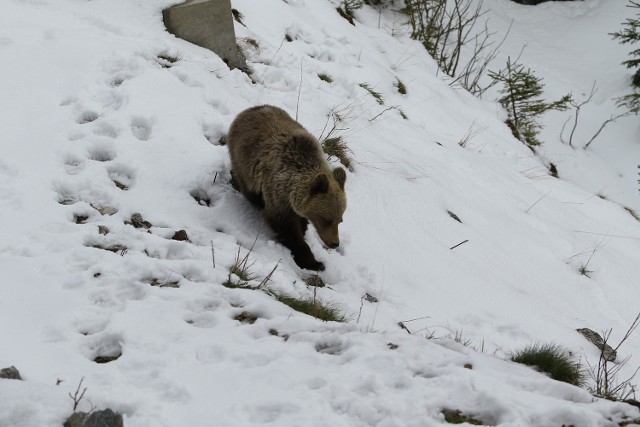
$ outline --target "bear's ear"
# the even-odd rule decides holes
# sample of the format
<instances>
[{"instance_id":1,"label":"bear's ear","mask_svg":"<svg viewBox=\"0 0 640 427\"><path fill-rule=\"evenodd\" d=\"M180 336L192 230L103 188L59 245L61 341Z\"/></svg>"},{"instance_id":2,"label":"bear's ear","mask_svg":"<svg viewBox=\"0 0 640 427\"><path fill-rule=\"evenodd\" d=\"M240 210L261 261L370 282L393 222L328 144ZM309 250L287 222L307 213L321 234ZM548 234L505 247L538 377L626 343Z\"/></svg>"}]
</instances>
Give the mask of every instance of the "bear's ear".
<instances>
[{"instance_id":1,"label":"bear's ear","mask_svg":"<svg viewBox=\"0 0 640 427\"><path fill-rule=\"evenodd\" d=\"M341 189L344 190L344 186L346 179L346 173L344 169L340 167L338 167L333 170L333 174Z\"/></svg>"},{"instance_id":2,"label":"bear's ear","mask_svg":"<svg viewBox=\"0 0 640 427\"><path fill-rule=\"evenodd\" d=\"M328 191L329 183L328 176L323 173L317 175L311 187L310 194L312 195L320 193L325 193Z\"/></svg>"}]
</instances>

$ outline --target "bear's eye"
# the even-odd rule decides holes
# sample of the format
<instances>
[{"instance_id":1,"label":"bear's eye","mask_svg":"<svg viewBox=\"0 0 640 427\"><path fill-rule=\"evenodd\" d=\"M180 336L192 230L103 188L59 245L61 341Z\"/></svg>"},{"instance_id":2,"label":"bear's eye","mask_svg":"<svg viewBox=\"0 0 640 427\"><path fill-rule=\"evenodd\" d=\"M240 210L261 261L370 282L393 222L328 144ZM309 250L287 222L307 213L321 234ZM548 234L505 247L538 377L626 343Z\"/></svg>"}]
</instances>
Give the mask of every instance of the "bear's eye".
<instances>
[{"instance_id":1,"label":"bear's eye","mask_svg":"<svg viewBox=\"0 0 640 427\"><path fill-rule=\"evenodd\" d=\"M333 224L333 220L327 219L322 219L321 221L323 225L328 227L332 225Z\"/></svg>"}]
</instances>

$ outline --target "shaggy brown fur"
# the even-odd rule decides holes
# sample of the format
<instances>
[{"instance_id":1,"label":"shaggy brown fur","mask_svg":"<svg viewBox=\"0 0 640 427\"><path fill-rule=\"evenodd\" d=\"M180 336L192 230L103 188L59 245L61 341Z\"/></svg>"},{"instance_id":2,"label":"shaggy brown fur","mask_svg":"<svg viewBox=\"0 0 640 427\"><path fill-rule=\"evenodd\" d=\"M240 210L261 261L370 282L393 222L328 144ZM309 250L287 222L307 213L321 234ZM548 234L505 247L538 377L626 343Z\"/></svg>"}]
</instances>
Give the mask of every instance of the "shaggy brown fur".
<instances>
[{"instance_id":1,"label":"shaggy brown fur","mask_svg":"<svg viewBox=\"0 0 640 427\"><path fill-rule=\"evenodd\" d=\"M316 259L303 238L309 221L313 224L323 242L332 249L339 245L338 225L342 222L342 216L346 207L344 188L347 173L341 168L331 168L317 140L297 122L281 109L273 106L264 105L250 108L240 113L231 125L228 137L228 144L233 172L234 183L247 199L257 206L264 209L265 218L277 235L278 240L290 249L297 266L313 270L324 270L324 264Z\"/></svg>"}]
</instances>

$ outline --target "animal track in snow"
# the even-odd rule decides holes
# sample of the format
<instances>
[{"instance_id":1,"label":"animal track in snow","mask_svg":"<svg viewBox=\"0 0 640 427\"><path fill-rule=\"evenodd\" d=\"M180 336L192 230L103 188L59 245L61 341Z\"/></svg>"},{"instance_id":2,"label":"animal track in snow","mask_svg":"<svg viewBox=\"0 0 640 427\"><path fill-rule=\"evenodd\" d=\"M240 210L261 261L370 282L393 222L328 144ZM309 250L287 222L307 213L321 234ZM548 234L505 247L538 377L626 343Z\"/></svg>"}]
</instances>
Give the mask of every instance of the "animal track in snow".
<instances>
[{"instance_id":1,"label":"animal track in snow","mask_svg":"<svg viewBox=\"0 0 640 427\"><path fill-rule=\"evenodd\" d=\"M86 350L85 352L89 358L97 363L107 363L120 357L123 352L122 344L123 340L119 334L107 333L105 334L91 337L88 344L86 344Z\"/></svg>"},{"instance_id":2,"label":"animal track in snow","mask_svg":"<svg viewBox=\"0 0 640 427\"><path fill-rule=\"evenodd\" d=\"M114 183L117 187L123 190L127 190L134 184L135 180L135 173L134 169L130 167L123 164L117 164L107 167L108 176Z\"/></svg>"},{"instance_id":3,"label":"animal track in snow","mask_svg":"<svg viewBox=\"0 0 640 427\"><path fill-rule=\"evenodd\" d=\"M323 388L327 385L327 381L320 377L316 377L310 379L306 381L306 385L309 389L314 390L318 390Z\"/></svg>"},{"instance_id":4,"label":"animal track in snow","mask_svg":"<svg viewBox=\"0 0 640 427\"><path fill-rule=\"evenodd\" d=\"M86 133L82 130L77 129L72 131L68 134L68 137L69 141L76 141L81 139L85 137L86 135Z\"/></svg>"},{"instance_id":5,"label":"animal track in snow","mask_svg":"<svg viewBox=\"0 0 640 427\"><path fill-rule=\"evenodd\" d=\"M193 313L185 317L185 321L189 324L199 328L210 328L215 327L217 323L215 314L208 312L203 313Z\"/></svg>"},{"instance_id":6,"label":"animal track in snow","mask_svg":"<svg viewBox=\"0 0 640 427\"><path fill-rule=\"evenodd\" d=\"M221 123L213 122L205 123L203 126L203 133L206 139L213 145L226 145L226 137L224 127Z\"/></svg>"},{"instance_id":7,"label":"animal track in snow","mask_svg":"<svg viewBox=\"0 0 640 427\"><path fill-rule=\"evenodd\" d=\"M96 334L103 331L107 326L109 322L108 318L103 316L99 317L94 317L78 320L76 327L78 332L83 335L87 336Z\"/></svg>"},{"instance_id":8,"label":"animal track in snow","mask_svg":"<svg viewBox=\"0 0 640 427\"><path fill-rule=\"evenodd\" d=\"M213 196L209 194L206 190L199 188L191 191L190 192L191 197L201 206L205 206L208 207L212 206L213 202Z\"/></svg>"},{"instance_id":9,"label":"animal track in snow","mask_svg":"<svg viewBox=\"0 0 640 427\"><path fill-rule=\"evenodd\" d=\"M229 115L230 111L227 104L224 100L219 97L219 94L215 93L216 94L207 94L205 99L207 103L212 107L216 114Z\"/></svg>"},{"instance_id":10,"label":"animal track in snow","mask_svg":"<svg viewBox=\"0 0 640 427\"><path fill-rule=\"evenodd\" d=\"M197 252L191 243L182 241L170 241L161 244L155 243L151 243L147 245L144 251L148 257L158 259L181 260L190 260L197 256Z\"/></svg>"},{"instance_id":11,"label":"animal track in snow","mask_svg":"<svg viewBox=\"0 0 640 427\"><path fill-rule=\"evenodd\" d=\"M241 409L249 421L250 423L261 424L273 423L278 425L277 420L283 417L286 419L290 419L292 415L302 412L303 408L283 400L279 402L274 400L273 402L254 404L247 404Z\"/></svg>"},{"instance_id":12,"label":"animal track in snow","mask_svg":"<svg viewBox=\"0 0 640 427\"><path fill-rule=\"evenodd\" d=\"M116 157L116 153L114 148L110 144L102 143L94 143L88 150L87 157L91 160L103 162L111 161Z\"/></svg>"},{"instance_id":13,"label":"animal track in snow","mask_svg":"<svg viewBox=\"0 0 640 427\"><path fill-rule=\"evenodd\" d=\"M200 82L193 79L192 76L182 71L174 69L172 69L172 73L184 84L190 87L197 88L201 88L205 86Z\"/></svg>"},{"instance_id":14,"label":"animal track in snow","mask_svg":"<svg viewBox=\"0 0 640 427\"><path fill-rule=\"evenodd\" d=\"M187 323L199 328L209 328L214 327L218 323L216 314L215 313L222 305L222 301L215 299L201 299L194 301L188 303L188 309L191 311L184 318Z\"/></svg>"},{"instance_id":15,"label":"animal track in snow","mask_svg":"<svg viewBox=\"0 0 640 427\"><path fill-rule=\"evenodd\" d=\"M143 141L147 141L151 136L152 132L153 122L151 119L140 116L133 116L131 123L131 130L133 135L139 140Z\"/></svg>"},{"instance_id":16,"label":"animal track in snow","mask_svg":"<svg viewBox=\"0 0 640 427\"><path fill-rule=\"evenodd\" d=\"M76 203L79 201L75 194L69 193L62 191L64 192L58 192L58 203L64 205L71 205Z\"/></svg>"},{"instance_id":17,"label":"animal track in snow","mask_svg":"<svg viewBox=\"0 0 640 427\"><path fill-rule=\"evenodd\" d=\"M315 343L315 348L317 352L322 353L334 355L338 355L344 352L348 348L348 344L338 335L333 335L325 337Z\"/></svg>"},{"instance_id":18,"label":"animal track in snow","mask_svg":"<svg viewBox=\"0 0 640 427\"><path fill-rule=\"evenodd\" d=\"M211 345L201 347L196 350L196 359L201 362L206 363L220 363L225 359L226 355L226 351L223 345L213 344Z\"/></svg>"},{"instance_id":19,"label":"animal track in snow","mask_svg":"<svg viewBox=\"0 0 640 427\"><path fill-rule=\"evenodd\" d=\"M73 175L80 173L84 169L85 165L85 160L73 154L69 153L63 157L63 163L65 170L68 174Z\"/></svg>"},{"instance_id":20,"label":"animal track in snow","mask_svg":"<svg viewBox=\"0 0 640 427\"><path fill-rule=\"evenodd\" d=\"M111 79L107 81L107 85L111 87L116 88L123 84L126 79L126 78L121 75L118 75L111 78Z\"/></svg>"},{"instance_id":21,"label":"animal track in snow","mask_svg":"<svg viewBox=\"0 0 640 427\"><path fill-rule=\"evenodd\" d=\"M105 121L101 121L96 123L93 129L93 135L103 136L111 138L118 138L120 131L117 127L110 123Z\"/></svg>"},{"instance_id":22,"label":"animal track in snow","mask_svg":"<svg viewBox=\"0 0 640 427\"><path fill-rule=\"evenodd\" d=\"M89 110L87 110L82 112L77 116L76 121L79 124L84 124L93 122L99 118L99 114L97 112Z\"/></svg>"},{"instance_id":23,"label":"animal track in snow","mask_svg":"<svg viewBox=\"0 0 640 427\"><path fill-rule=\"evenodd\" d=\"M118 211L113 207L113 203L110 191L106 191L101 187L94 187L90 180L85 179L79 182L70 180L58 181L54 183L54 189L57 194L57 202L63 205L72 205L78 203L83 203L87 208L91 207L99 212L103 215L112 215ZM75 208L73 212L78 212L79 208Z\"/></svg>"},{"instance_id":24,"label":"animal track in snow","mask_svg":"<svg viewBox=\"0 0 640 427\"><path fill-rule=\"evenodd\" d=\"M326 62L335 62L334 51L329 48L324 47L315 45L310 45L307 49L307 53L310 57L319 61Z\"/></svg>"},{"instance_id":25,"label":"animal track in snow","mask_svg":"<svg viewBox=\"0 0 640 427\"><path fill-rule=\"evenodd\" d=\"M147 65L147 61L143 58L139 56L134 56L132 57L122 57L114 59L110 58L103 66L109 76L105 82L108 87L115 88L121 86L124 82L133 78L140 74Z\"/></svg>"},{"instance_id":26,"label":"animal track in snow","mask_svg":"<svg viewBox=\"0 0 640 427\"><path fill-rule=\"evenodd\" d=\"M223 197L226 190L232 186L228 184L231 180L231 173L223 167L222 170L216 170L213 174L209 173L198 178L196 186L189 193L191 196L199 205L209 207L213 206Z\"/></svg>"},{"instance_id":27,"label":"animal track in snow","mask_svg":"<svg viewBox=\"0 0 640 427\"><path fill-rule=\"evenodd\" d=\"M84 224L90 219L93 217L97 216L96 211L90 208L85 206L83 209L76 210L73 214L73 222L77 224Z\"/></svg>"},{"instance_id":28,"label":"animal track in snow","mask_svg":"<svg viewBox=\"0 0 640 427\"><path fill-rule=\"evenodd\" d=\"M72 104L73 103L77 102L77 98L74 96L68 96L61 101L59 105L62 106L68 106Z\"/></svg>"},{"instance_id":29,"label":"animal track in snow","mask_svg":"<svg viewBox=\"0 0 640 427\"><path fill-rule=\"evenodd\" d=\"M215 311L221 308L224 300L211 298L201 298L196 300L189 302L187 308L194 313L211 312ZM225 303L225 308L227 305Z\"/></svg>"}]
</instances>

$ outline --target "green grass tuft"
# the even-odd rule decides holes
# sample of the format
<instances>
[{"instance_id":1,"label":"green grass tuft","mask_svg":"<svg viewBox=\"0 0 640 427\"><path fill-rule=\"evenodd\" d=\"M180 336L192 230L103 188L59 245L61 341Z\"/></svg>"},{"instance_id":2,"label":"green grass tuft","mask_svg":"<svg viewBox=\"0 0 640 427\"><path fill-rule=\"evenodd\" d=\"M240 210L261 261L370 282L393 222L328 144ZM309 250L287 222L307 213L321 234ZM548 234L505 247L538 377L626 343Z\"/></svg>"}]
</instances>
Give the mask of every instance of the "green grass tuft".
<instances>
[{"instance_id":1,"label":"green grass tuft","mask_svg":"<svg viewBox=\"0 0 640 427\"><path fill-rule=\"evenodd\" d=\"M326 302L312 296L310 297L296 297L289 295L279 293L274 295L277 300L295 310L317 318L324 321L346 322L347 318L343 310L337 303Z\"/></svg>"},{"instance_id":2,"label":"green grass tuft","mask_svg":"<svg viewBox=\"0 0 640 427\"><path fill-rule=\"evenodd\" d=\"M629 207L624 206L623 208L632 216L638 221L640 221L640 216L637 211Z\"/></svg>"},{"instance_id":3,"label":"green grass tuft","mask_svg":"<svg viewBox=\"0 0 640 427\"><path fill-rule=\"evenodd\" d=\"M593 273L593 271L588 269L586 264L584 265L582 265L579 269L580 274L589 278L591 278L591 273Z\"/></svg>"},{"instance_id":4,"label":"green grass tuft","mask_svg":"<svg viewBox=\"0 0 640 427\"><path fill-rule=\"evenodd\" d=\"M341 136L326 138L322 143L322 148L325 153L329 158L334 157L338 159L342 165L351 170L351 160L349 154L350 151L347 146L344 140Z\"/></svg>"},{"instance_id":5,"label":"green grass tuft","mask_svg":"<svg viewBox=\"0 0 640 427\"><path fill-rule=\"evenodd\" d=\"M232 8L232 14L235 20L240 24L244 26L246 26L243 21L244 17L244 15L236 9L234 8Z\"/></svg>"},{"instance_id":6,"label":"green grass tuft","mask_svg":"<svg viewBox=\"0 0 640 427\"><path fill-rule=\"evenodd\" d=\"M578 386L584 385L585 381L585 375L580 363L574 360L568 352L558 345L554 344L534 344L514 353L510 357L511 361L533 367L538 371L546 373L553 379Z\"/></svg>"},{"instance_id":7,"label":"green grass tuft","mask_svg":"<svg viewBox=\"0 0 640 427\"><path fill-rule=\"evenodd\" d=\"M157 56L157 62L164 68L168 68L175 64L176 62L180 61L180 58L178 57L163 53Z\"/></svg>"},{"instance_id":8,"label":"green grass tuft","mask_svg":"<svg viewBox=\"0 0 640 427\"><path fill-rule=\"evenodd\" d=\"M253 263L254 262L249 263L249 258L257 240L257 236L251 247L243 258L240 257L241 246L238 243L238 248L235 259L234 264L229 267L229 271L228 278L222 285L229 288L251 288L248 283L255 278L249 270Z\"/></svg>"},{"instance_id":9,"label":"green grass tuft","mask_svg":"<svg viewBox=\"0 0 640 427\"><path fill-rule=\"evenodd\" d=\"M472 425L485 425L481 421L474 418L470 416L464 414L459 410L444 409L441 411L444 416L446 422L453 424L459 424L466 423Z\"/></svg>"},{"instance_id":10,"label":"green grass tuft","mask_svg":"<svg viewBox=\"0 0 640 427\"><path fill-rule=\"evenodd\" d=\"M333 82L333 78L329 75L325 73L319 73L318 76L320 79L328 83L332 83Z\"/></svg>"},{"instance_id":11,"label":"green grass tuft","mask_svg":"<svg viewBox=\"0 0 640 427\"><path fill-rule=\"evenodd\" d=\"M405 95L407 94L406 85L405 87L404 83L397 78L395 79L397 80L396 83L394 85L397 89L400 94Z\"/></svg>"},{"instance_id":12,"label":"green grass tuft","mask_svg":"<svg viewBox=\"0 0 640 427\"><path fill-rule=\"evenodd\" d=\"M382 95L378 92L373 89L368 83L364 82L359 84L360 87L368 91L374 98L378 104L383 105L384 105L384 101Z\"/></svg>"},{"instance_id":13,"label":"green grass tuft","mask_svg":"<svg viewBox=\"0 0 640 427\"><path fill-rule=\"evenodd\" d=\"M94 362L100 364L104 364L109 363L118 359L121 357L121 353L118 354L110 356L97 356L94 358Z\"/></svg>"},{"instance_id":14,"label":"green grass tuft","mask_svg":"<svg viewBox=\"0 0 640 427\"><path fill-rule=\"evenodd\" d=\"M355 23L352 15L347 12L346 10L341 7L337 7L336 10L339 14L342 17L347 20L350 24L355 26Z\"/></svg>"},{"instance_id":15,"label":"green grass tuft","mask_svg":"<svg viewBox=\"0 0 640 427\"><path fill-rule=\"evenodd\" d=\"M261 50L261 46L260 45L254 38L246 37L244 38L242 38L241 41L257 50L257 51Z\"/></svg>"}]
</instances>

